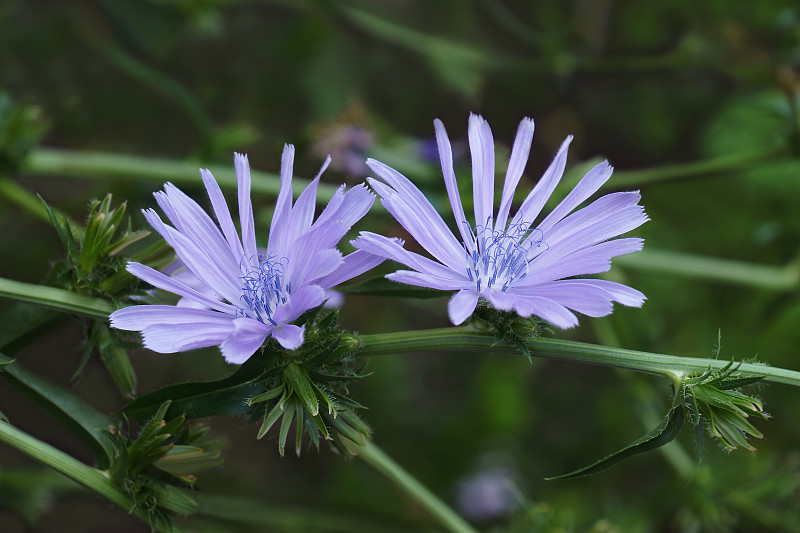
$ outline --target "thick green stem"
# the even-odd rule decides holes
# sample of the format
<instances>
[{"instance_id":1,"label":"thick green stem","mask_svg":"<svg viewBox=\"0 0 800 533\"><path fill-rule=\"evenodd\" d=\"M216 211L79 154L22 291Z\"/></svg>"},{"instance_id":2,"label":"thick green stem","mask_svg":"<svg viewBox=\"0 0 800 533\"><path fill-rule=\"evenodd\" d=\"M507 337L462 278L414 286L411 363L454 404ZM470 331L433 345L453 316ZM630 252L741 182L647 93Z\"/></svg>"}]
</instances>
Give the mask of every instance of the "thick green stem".
<instances>
[{"instance_id":1,"label":"thick green stem","mask_svg":"<svg viewBox=\"0 0 800 533\"><path fill-rule=\"evenodd\" d=\"M532 354L538 356L626 369L668 376L673 380L676 375L701 373L709 368L722 369L730 362L726 360L677 356L628 350L559 339L538 338L527 343ZM429 350L444 351L519 354L519 349L512 342L498 341L491 333L472 330L467 327L458 327L359 336L362 348L359 354L367 356ZM800 387L800 372L754 363L743 363L737 368L744 374L763 377L764 381L784 384Z\"/></svg>"},{"instance_id":2,"label":"thick green stem","mask_svg":"<svg viewBox=\"0 0 800 533\"><path fill-rule=\"evenodd\" d=\"M93 318L106 319L110 313L117 309L110 301L79 294L66 290L35 284L25 283L4 278L0 278L0 296L16 300Z\"/></svg>"},{"instance_id":3,"label":"thick green stem","mask_svg":"<svg viewBox=\"0 0 800 533\"><path fill-rule=\"evenodd\" d=\"M438 498L428 489L406 471L398 464L383 452L380 448L370 441L366 441L364 446L358 448L358 456L392 481L410 497L423 507L448 530L454 533L478 533L471 526Z\"/></svg>"},{"instance_id":4,"label":"thick green stem","mask_svg":"<svg viewBox=\"0 0 800 533\"><path fill-rule=\"evenodd\" d=\"M133 503L126 493L115 484L106 474L79 461L59 450L21 431L4 421L0 419L0 441L17 449L34 459L54 469L128 512L132 512L139 519L148 522L148 515L142 510L134 508ZM157 531L166 533L174 531L170 524L163 520L157 518L152 524Z\"/></svg>"}]
</instances>

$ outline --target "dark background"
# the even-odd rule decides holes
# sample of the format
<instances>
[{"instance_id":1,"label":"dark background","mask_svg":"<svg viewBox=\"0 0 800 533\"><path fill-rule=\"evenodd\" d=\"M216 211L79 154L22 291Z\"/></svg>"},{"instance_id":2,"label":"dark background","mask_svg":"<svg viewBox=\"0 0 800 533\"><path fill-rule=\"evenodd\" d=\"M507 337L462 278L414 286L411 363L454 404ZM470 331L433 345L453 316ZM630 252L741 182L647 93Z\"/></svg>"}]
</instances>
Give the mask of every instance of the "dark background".
<instances>
[{"instance_id":1,"label":"dark background","mask_svg":"<svg viewBox=\"0 0 800 533\"><path fill-rule=\"evenodd\" d=\"M469 183L466 126L469 111L483 114L493 127L502 171L518 121L532 115L537 125L531 161L519 189L527 194L567 134L575 134L570 157L574 180L582 164L608 157L625 189L640 189L651 221L634 234L646 238L646 248L769 265L798 275L800 176L797 109L800 92L800 8L795 1L709 2L630 0L550 0L535 2L385 0L381 2L157 0L59 2L4 0L0 5L0 87L3 97L26 110L32 140L42 132L38 147L97 151L188 161L198 165L230 165L233 151L248 152L252 168L276 173L283 142L297 145L296 176L313 175L327 152L335 158L325 182L358 184L365 177L364 156L377 157L406 173L448 211L432 138L432 119L442 118L459 153L460 178ZM697 467L688 430L669 451L639 456L595 477L548 483L542 477L571 471L627 444L655 426L670 404L669 383L652 377L562 362L505 356L427 353L377 357L368 363L372 375L353 388L354 397L365 405L378 444L456 509L465 483L500 488L507 512L478 516L475 523L486 530L547 531L798 531L798 391L776 385L760 391L773 420L755 422L767 437L754 443L759 452L721 453L708 438L704 462ZM756 281L722 282L713 268L703 277L642 268L621 260L609 277L641 289L649 298L643 309L621 309L603 319L582 318L579 329L555 333L560 337L674 355L712 356L721 330L721 358L756 358L776 366L799 369L800 313L797 279L776 290ZM215 434L227 440L225 466L200 474L199 491L247 496L269 511L261 530L310 531L317 512L333 531L355 530L341 516L407 530L436 529L425 513L362 462L341 460L327 450L281 459L271 438L258 441L244 419L209 420ZM48 476L21 455L0 447L1 531L143 531L145 526ZM14 158L4 175L80 220L88 199L112 192L116 201L128 200L135 225L145 225L138 209L155 205L151 195L170 175L132 181L111 176L80 179ZM39 283L63 251L53 229L8 196L0 196L0 276ZM366 333L446 326L446 299L407 301L351 296L342 311L342 325ZM142 393L173 382L220 377L231 371L215 350L165 356L142 351L131 353ZM81 324L69 322L19 355L27 367L67 385L80 359ZM87 461L89 452L5 383L0 383L0 409L18 426ZM92 361L73 389L103 411L122 404L99 361ZM183 525L193 531L251 531L257 526L200 517ZM400 229L385 213L373 212L358 228L395 234ZM273 197L253 198L264 236ZM284 511L297 519L295 526L274 524ZM205 198L198 186L181 186L196 199ZM14 144L20 133L3 137L6 153ZM28 504L28 525L18 514ZM8 497L18 485L24 498Z\"/></svg>"}]
</instances>

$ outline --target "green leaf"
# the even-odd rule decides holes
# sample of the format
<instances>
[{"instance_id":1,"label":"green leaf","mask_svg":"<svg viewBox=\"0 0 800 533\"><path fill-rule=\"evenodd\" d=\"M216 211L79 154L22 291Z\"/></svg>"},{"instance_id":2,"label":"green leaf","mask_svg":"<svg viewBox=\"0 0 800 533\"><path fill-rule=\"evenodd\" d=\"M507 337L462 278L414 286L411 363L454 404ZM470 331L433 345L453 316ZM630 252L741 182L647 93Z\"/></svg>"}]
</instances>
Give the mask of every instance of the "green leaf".
<instances>
[{"instance_id":1,"label":"green leaf","mask_svg":"<svg viewBox=\"0 0 800 533\"><path fill-rule=\"evenodd\" d=\"M296 414L297 418L296 425L296 439L295 448L296 456L300 458L302 447L302 441L304 425L305 410L299 405L296 409Z\"/></svg>"},{"instance_id":2,"label":"green leaf","mask_svg":"<svg viewBox=\"0 0 800 533\"><path fill-rule=\"evenodd\" d=\"M164 401L172 400L172 404L167 412L168 418L183 414L188 418L201 418L213 416L229 416L246 414L252 411L247 400L262 393L264 385L256 380L270 373L265 370L271 352L255 354L228 377L218 381L196 382L188 382L171 385L141 396L130 402L121 409L121 414L129 418L141 420L151 417Z\"/></svg>"},{"instance_id":3,"label":"green leaf","mask_svg":"<svg viewBox=\"0 0 800 533\"><path fill-rule=\"evenodd\" d=\"M311 416L316 416L319 412L319 400L305 370L300 367L295 363L289 363L284 370L284 376L298 398L309 412Z\"/></svg>"},{"instance_id":4,"label":"green leaf","mask_svg":"<svg viewBox=\"0 0 800 533\"><path fill-rule=\"evenodd\" d=\"M363 295L370 295L390 297L401 297L422 299L437 298L449 296L450 292L437 290L423 287L417 287L391 281L382 276L378 277L374 277L363 282L349 286L337 287L338 291L348 294Z\"/></svg>"},{"instance_id":5,"label":"green leaf","mask_svg":"<svg viewBox=\"0 0 800 533\"><path fill-rule=\"evenodd\" d=\"M303 409L303 407L297 403L290 403L283 416L280 429L279 438L279 452L281 457L284 456L286 440L287 440L290 426L295 416L295 412L299 409Z\"/></svg>"},{"instance_id":6,"label":"green leaf","mask_svg":"<svg viewBox=\"0 0 800 533\"><path fill-rule=\"evenodd\" d=\"M276 398L282 394L285 388L283 384L273 389L261 394L257 395L252 398L247 402L250 406L256 403L265 402Z\"/></svg>"},{"instance_id":7,"label":"green leaf","mask_svg":"<svg viewBox=\"0 0 800 533\"><path fill-rule=\"evenodd\" d=\"M621 461L631 456L658 448L669 443L678 435L684 420L684 413L683 404L673 407L658 427L639 439L615 453L588 466L576 470L567 474L546 478L545 480L568 479L591 475L600 472Z\"/></svg>"},{"instance_id":8,"label":"green leaf","mask_svg":"<svg viewBox=\"0 0 800 533\"><path fill-rule=\"evenodd\" d=\"M265 411L264 419L262 425L257 434L257 439L262 439L275 423L284 413L283 402L278 402L269 412Z\"/></svg>"},{"instance_id":9,"label":"green leaf","mask_svg":"<svg viewBox=\"0 0 800 533\"><path fill-rule=\"evenodd\" d=\"M0 363L7 363L0 374L65 425L91 448L100 469L107 469L115 456L115 444L104 430L115 425L116 420L98 411L67 389L27 371L6 355L0 353Z\"/></svg>"}]
</instances>

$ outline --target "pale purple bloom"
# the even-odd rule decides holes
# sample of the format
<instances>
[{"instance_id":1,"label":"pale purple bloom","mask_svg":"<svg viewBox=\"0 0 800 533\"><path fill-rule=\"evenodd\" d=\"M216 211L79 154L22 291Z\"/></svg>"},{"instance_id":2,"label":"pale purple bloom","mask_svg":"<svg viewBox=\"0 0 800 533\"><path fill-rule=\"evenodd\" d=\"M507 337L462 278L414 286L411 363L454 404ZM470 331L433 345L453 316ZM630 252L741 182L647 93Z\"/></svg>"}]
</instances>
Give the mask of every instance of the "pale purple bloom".
<instances>
[{"instance_id":1,"label":"pale purple bloom","mask_svg":"<svg viewBox=\"0 0 800 533\"><path fill-rule=\"evenodd\" d=\"M271 336L287 349L297 349L304 340L304 326L291 324L306 311L322 304L329 289L370 269L384 260L363 251L355 251L345 257L335 248L339 241L371 207L375 197L363 184L346 191L341 186L314 222L316 192L321 175L330 162L328 157L319 173L293 205L291 187L294 147L286 144L282 157L280 190L272 220L266 250L257 248L250 192L251 179L246 155L235 154L241 239L235 227L229 210L218 184L208 170L200 170L217 223L195 202L169 182L154 196L173 226L165 224L153 209L143 211L147 220L175 251L184 268L168 275L141 264L130 261L128 271L154 286L182 297L177 305L138 305L116 311L110 316L112 328L142 332L145 346L157 352L169 353L219 345L226 362L239 364L245 361Z\"/></svg>"},{"instance_id":2,"label":"pale purple bloom","mask_svg":"<svg viewBox=\"0 0 800 533\"><path fill-rule=\"evenodd\" d=\"M641 249L643 241L637 238L613 239L647 222L638 191L607 194L578 211L572 212L599 189L610 177L613 169L606 161L594 167L552 212L535 224L564 171L571 136L565 140L553 162L510 220L509 215L514 193L527 163L534 130L533 119L526 118L520 123L513 146L497 215L493 215L495 162L493 137L489 126L483 118L473 114L469 121L469 140L472 162L475 224L470 223L464 214L454 171L451 145L443 124L437 119L434 123L445 184L460 237L460 242L421 191L399 172L375 160L369 160L368 165L383 181L369 179L370 184L381 197L383 205L435 260L407 250L392 239L365 231L352 243L359 249L394 260L412 269L398 271L387 276L391 280L412 285L457 292L449 301L448 310L451 321L458 326L472 315L480 298L486 299L495 309L515 312L524 317L536 315L561 328L576 326L578 321L572 310L595 317L611 314L613 301L640 308L646 298L641 292L621 284L599 279L564 279L608 271L614 256L635 252Z\"/></svg>"}]
</instances>

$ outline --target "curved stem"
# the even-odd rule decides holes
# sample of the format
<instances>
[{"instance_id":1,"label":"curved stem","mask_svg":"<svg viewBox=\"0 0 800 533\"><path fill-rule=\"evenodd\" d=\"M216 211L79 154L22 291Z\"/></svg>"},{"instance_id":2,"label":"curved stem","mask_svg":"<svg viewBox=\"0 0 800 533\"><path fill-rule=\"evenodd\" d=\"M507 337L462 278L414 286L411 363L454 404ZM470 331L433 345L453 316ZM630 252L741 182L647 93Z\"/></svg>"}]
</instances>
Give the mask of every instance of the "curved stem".
<instances>
[{"instance_id":1,"label":"curved stem","mask_svg":"<svg viewBox=\"0 0 800 533\"><path fill-rule=\"evenodd\" d=\"M532 355L626 369L667 376L671 379L682 373L701 373L708 369L723 369L730 361L719 359L685 357L628 350L559 339L537 338L527 343ZM473 330L466 327L457 327L382 334L362 335L358 337L361 347L360 355L368 356L426 350L518 354L520 350L511 342L499 341L490 333ZM766 381L800 387L800 372L781 368L775 368L759 363L741 363L738 371L751 376L760 376Z\"/></svg>"},{"instance_id":2,"label":"curved stem","mask_svg":"<svg viewBox=\"0 0 800 533\"><path fill-rule=\"evenodd\" d=\"M387 455L375 444L368 440L365 445L358 448L358 456L382 474L392 481L410 497L423 507L446 528L453 533L477 533L476 530L438 498L428 489L406 471L397 463Z\"/></svg>"},{"instance_id":3,"label":"curved stem","mask_svg":"<svg viewBox=\"0 0 800 533\"><path fill-rule=\"evenodd\" d=\"M133 503L126 493L121 489L103 472L85 464L57 449L29 435L14 427L4 420L0 420L0 441L7 444L72 479L145 522L150 524L159 532L169 533L174 531L171 525L165 521L157 518L151 524L144 510L135 508Z\"/></svg>"}]
</instances>

